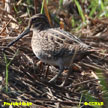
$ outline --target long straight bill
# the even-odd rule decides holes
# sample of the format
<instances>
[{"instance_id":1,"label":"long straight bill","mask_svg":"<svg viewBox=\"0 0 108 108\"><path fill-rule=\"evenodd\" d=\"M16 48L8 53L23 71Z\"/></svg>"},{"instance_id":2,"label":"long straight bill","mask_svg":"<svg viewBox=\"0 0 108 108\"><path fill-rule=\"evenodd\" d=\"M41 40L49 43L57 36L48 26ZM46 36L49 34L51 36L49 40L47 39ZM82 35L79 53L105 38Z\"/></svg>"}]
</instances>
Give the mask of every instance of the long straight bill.
<instances>
[{"instance_id":1,"label":"long straight bill","mask_svg":"<svg viewBox=\"0 0 108 108\"><path fill-rule=\"evenodd\" d=\"M7 48L11 46L16 42L22 38L22 37L30 32L30 28L28 27L24 32L19 35L16 39L9 43L6 47Z\"/></svg>"}]
</instances>

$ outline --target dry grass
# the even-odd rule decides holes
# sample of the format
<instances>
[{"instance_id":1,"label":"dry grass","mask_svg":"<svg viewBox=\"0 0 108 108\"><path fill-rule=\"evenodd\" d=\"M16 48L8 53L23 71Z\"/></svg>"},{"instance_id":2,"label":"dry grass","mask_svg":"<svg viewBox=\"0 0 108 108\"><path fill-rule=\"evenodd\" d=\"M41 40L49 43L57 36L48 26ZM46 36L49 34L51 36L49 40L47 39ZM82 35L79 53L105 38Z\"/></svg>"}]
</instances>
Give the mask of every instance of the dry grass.
<instances>
[{"instance_id":1,"label":"dry grass","mask_svg":"<svg viewBox=\"0 0 108 108\"><path fill-rule=\"evenodd\" d=\"M92 55L91 56L84 59L78 63L73 66L73 70L68 80L67 85L63 88L57 86L59 84L63 81L66 75L65 71L62 76L58 79L57 84L57 85L55 85L47 83L47 81L53 77L56 73L58 69L52 66L49 66L49 70L47 73L47 64L43 64L43 66L39 66L39 61L35 56L32 51L30 43L32 33L28 36L18 42L13 46L5 51L8 61L12 59L13 56L16 52L18 49L18 54L17 52L16 56L10 65L9 70L9 90L7 94L5 91L5 69L6 63L5 65L4 55L1 49L5 46L19 34L24 28L27 24L28 19L24 18L21 18L17 16L14 17L15 19L10 18L11 14L7 14L5 11L1 10L0 17L0 70L0 74L1 82L0 87L1 85L0 95L2 103L2 105L4 101L10 102L13 101L28 101L33 103L34 107L41 108L54 108L58 106L60 106L63 108L68 108L72 106L79 105L80 100L81 96L89 91L90 94L94 96L96 100L105 102L105 100L102 93L102 86L104 86L100 84L101 79L105 79L106 83L108 84L108 47L108 22L107 24L108 19L101 19L91 20L91 23L85 27L80 30L77 34L81 34L80 37L84 42L96 48L97 53ZM83 102L87 101L84 96L81 100L81 106L83 106ZM23 22L22 24L18 24L18 22L15 22L19 19L24 21Z\"/></svg>"}]
</instances>

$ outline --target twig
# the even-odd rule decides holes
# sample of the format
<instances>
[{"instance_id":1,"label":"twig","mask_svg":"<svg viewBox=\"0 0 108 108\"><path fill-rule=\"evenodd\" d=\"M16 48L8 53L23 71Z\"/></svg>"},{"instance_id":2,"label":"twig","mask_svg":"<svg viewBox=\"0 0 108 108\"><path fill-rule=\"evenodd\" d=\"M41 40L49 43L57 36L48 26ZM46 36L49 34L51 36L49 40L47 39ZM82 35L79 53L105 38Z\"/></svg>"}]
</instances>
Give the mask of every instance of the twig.
<instances>
[{"instance_id":1,"label":"twig","mask_svg":"<svg viewBox=\"0 0 108 108\"><path fill-rule=\"evenodd\" d=\"M105 71L105 69L99 66L97 66L94 64L81 63L79 64L89 67L93 69Z\"/></svg>"},{"instance_id":2,"label":"twig","mask_svg":"<svg viewBox=\"0 0 108 108\"><path fill-rule=\"evenodd\" d=\"M6 28L9 24L11 21L11 19L10 19L2 30L1 29L0 35L4 32Z\"/></svg>"},{"instance_id":3,"label":"twig","mask_svg":"<svg viewBox=\"0 0 108 108\"><path fill-rule=\"evenodd\" d=\"M81 85L87 83L94 81L99 81L99 79L90 79L92 80L87 80L73 85L71 86L73 87Z\"/></svg>"}]
</instances>

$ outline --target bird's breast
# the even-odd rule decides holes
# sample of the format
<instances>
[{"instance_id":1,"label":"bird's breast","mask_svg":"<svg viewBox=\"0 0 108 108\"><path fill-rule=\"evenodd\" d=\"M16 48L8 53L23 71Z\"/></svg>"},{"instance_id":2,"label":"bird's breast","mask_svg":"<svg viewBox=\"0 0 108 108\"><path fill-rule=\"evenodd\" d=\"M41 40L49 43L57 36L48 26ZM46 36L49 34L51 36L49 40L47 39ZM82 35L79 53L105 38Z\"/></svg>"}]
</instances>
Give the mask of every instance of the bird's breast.
<instances>
[{"instance_id":1,"label":"bird's breast","mask_svg":"<svg viewBox=\"0 0 108 108\"><path fill-rule=\"evenodd\" d=\"M42 37L42 35L41 37L39 33L34 33L31 41L31 45L33 52L36 56L36 57L42 61L42 62L53 65L58 66L57 59L54 59L51 55L50 51L47 49L49 49L48 46L48 42L44 41Z\"/></svg>"}]
</instances>

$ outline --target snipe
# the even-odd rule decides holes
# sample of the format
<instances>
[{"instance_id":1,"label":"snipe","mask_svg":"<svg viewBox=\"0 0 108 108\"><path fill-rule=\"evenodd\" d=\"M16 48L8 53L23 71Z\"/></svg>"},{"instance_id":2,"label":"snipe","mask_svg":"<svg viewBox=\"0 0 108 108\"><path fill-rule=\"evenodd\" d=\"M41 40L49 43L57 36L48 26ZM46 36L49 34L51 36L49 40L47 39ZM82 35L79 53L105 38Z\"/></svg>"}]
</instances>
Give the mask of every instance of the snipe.
<instances>
[{"instance_id":1,"label":"snipe","mask_svg":"<svg viewBox=\"0 0 108 108\"><path fill-rule=\"evenodd\" d=\"M31 31L33 31L33 34L31 42L32 49L37 58L39 58L41 61L51 65L58 66L60 70L57 75L56 75L48 82L52 82L56 80L60 75L63 71L65 67L69 67L70 64L73 58L73 62L77 62L79 61L88 55L92 52L90 46L89 46L84 43L79 39L75 36L71 35L70 33L65 31L58 28L51 28L47 18L45 15L41 14L37 14L30 18L27 29L21 34L13 41L8 45L8 47L12 45L21 38L25 35L29 33ZM74 59L73 56L73 55L75 55Z\"/></svg>"}]
</instances>

